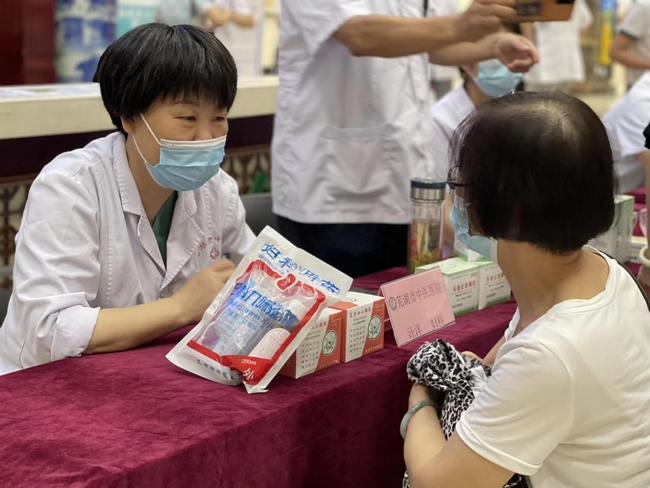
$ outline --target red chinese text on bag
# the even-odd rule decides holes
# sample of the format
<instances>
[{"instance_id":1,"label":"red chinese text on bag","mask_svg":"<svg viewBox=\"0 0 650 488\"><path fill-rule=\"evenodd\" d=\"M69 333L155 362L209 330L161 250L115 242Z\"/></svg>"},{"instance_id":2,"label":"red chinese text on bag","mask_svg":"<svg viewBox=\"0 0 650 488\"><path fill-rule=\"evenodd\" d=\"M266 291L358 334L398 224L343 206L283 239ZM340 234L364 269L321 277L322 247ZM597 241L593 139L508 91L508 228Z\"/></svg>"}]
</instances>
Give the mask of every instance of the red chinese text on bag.
<instances>
[{"instance_id":1,"label":"red chinese text on bag","mask_svg":"<svg viewBox=\"0 0 650 488\"><path fill-rule=\"evenodd\" d=\"M249 393L262 392L307 335L323 309L341 299L349 290L352 279L291 244L276 232L267 227L260 235L222 291L207 310L201 322L166 356L171 362L193 373L220 383L235 385L244 382Z\"/></svg>"}]
</instances>

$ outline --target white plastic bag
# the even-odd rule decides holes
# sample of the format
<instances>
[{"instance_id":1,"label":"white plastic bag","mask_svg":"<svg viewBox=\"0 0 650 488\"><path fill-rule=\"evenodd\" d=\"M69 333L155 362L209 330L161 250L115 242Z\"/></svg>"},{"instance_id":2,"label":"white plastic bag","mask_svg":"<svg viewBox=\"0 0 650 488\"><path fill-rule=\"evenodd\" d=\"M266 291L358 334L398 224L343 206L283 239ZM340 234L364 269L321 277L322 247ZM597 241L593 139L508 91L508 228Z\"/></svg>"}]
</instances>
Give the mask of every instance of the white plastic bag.
<instances>
[{"instance_id":1,"label":"white plastic bag","mask_svg":"<svg viewBox=\"0 0 650 488\"><path fill-rule=\"evenodd\" d=\"M167 356L171 362L184 369L203 377L223 384L236 385L243 381L249 393L264 392L269 384L310 331L323 309L341 300L347 293L352 283L352 279L311 255L297 248L268 226L261 233L221 292L206 311L201 321Z\"/></svg>"}]
</instances>

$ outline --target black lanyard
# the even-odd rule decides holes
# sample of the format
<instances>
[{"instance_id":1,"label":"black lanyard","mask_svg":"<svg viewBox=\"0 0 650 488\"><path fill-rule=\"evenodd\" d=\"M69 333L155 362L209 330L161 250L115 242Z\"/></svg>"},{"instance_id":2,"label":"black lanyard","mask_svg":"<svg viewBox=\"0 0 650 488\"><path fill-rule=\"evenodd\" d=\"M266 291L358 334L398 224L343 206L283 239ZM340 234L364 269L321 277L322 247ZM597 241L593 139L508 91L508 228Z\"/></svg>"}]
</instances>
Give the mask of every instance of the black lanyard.
<instances>
[{"instance_id":1,"label":"black lanyard","mask_svg":"<svg viewBox=\"0 0 650 488\"><path fill-rule=\"evenodd\" d=\"M426 17L427 17L428 14L429 0L424 0L423 9L423 16Z\"/></svg>"}]
</instances>

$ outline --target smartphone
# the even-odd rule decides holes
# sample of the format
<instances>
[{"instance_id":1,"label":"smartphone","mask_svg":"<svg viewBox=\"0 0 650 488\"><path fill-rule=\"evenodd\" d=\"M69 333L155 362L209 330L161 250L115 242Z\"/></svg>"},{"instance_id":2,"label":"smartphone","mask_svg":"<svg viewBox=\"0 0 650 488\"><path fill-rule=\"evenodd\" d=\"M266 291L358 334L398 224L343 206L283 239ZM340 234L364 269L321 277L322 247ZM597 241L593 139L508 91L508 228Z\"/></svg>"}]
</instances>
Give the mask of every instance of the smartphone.
<instances>
[{"instance_id":1,"label":"smartphone","mask_svg":"<svg viewBox=\"0 0 650 488\"><path fill-rule=\"evenodd\" d=\"M515 7L516 13L516 17L512 20L518 22L536 22L559 21L565 21L570 19L572 12L575 0L516 0Z\"/></svg>"}]
</instances>

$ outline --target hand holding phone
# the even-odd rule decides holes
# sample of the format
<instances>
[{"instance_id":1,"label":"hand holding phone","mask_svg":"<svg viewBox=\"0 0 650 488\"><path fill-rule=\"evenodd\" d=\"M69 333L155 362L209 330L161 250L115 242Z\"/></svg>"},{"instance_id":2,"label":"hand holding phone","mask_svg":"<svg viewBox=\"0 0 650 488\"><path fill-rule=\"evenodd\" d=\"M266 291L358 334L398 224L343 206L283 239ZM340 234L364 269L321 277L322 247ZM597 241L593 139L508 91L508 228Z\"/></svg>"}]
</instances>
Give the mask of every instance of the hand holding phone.
<instances>
[{"instance_id":1,"label":"hand holding phone","mask_svg":"<svg viewBox=\"0 0 650 488\"><path fill-rule=\"evenodd\" d=\"M504 19L513 17L517 13L514 9L515 0L474 0L468 9L457 17L457 21L456 28L459 41L466 41L473 42L481 39L488 35L498 32L502 29Z\"/></svg>"},{"instance_id":2,"label":"hand holding phone","mask_svg":"<svg viewBox=\"0 0 650 488\"><path fill-rule=\"evenodd\" d=\"M572 12L575 0L515 0L514 8L516 12L516 16L508 20L515 22L536 22L559 21L565 21L570 19Z\"/></svg>"}]
</instances>

